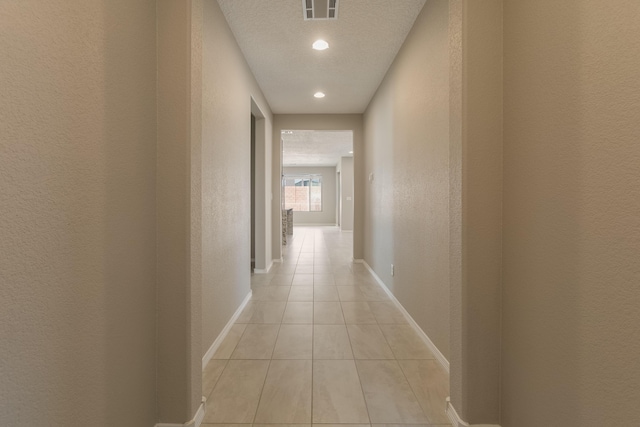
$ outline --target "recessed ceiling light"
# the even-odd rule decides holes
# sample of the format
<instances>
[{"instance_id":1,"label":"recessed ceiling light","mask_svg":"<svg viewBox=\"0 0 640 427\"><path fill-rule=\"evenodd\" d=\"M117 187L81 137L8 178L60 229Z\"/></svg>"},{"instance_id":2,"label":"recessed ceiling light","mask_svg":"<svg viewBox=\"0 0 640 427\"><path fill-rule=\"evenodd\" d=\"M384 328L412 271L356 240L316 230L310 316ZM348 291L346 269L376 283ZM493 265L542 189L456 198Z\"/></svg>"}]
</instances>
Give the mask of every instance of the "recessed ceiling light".
<instances>
[{"instance_id":1,"label":"recessed ceiling light","mask_svg":"<svg viewBox=\"0 0 640 427\"><path fill-rule=\"evenodd\" d=\"M316 92L314 95L315 98L324 98L325 96L326 95L322 92Z\"/></svg>"},{"instance_id":2,"label":"recessed ceiling light","mask_svg":"<svg viewBox=\"0 0 640 427\"><path fill-rule=\"evenodd\" d=\"M312 44L313 49L318 50L324 50L328 48L329 46L328 42L327 42L323 40L319 39Z\"/></svg>"},{"instance_id":3,"label":"recessed ceiling light","mask_svg":"<svg viewBox=\"0 0 640 427\"><path fill-rule=\"evenodd\" d=\"M353 151L349 151L349 154L353 154Z\"/></svg>"}]
</instances>

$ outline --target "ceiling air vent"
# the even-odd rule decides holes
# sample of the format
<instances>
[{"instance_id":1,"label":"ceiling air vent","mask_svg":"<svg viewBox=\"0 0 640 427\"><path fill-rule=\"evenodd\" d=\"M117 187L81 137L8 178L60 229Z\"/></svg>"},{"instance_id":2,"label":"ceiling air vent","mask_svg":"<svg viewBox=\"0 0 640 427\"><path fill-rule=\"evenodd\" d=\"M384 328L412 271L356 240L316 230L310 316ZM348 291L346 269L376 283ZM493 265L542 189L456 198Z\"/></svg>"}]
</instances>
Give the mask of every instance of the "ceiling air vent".
<instances>
[{"instance_id":1,"label":"ceiling air vent","mask_svg":"<svg viewBox=\"0 0 640 427\"><path fill-rule=\"evenodd\" d=\"M303 14L305 20L333 20L337 19L338 13L338 0L302 0Z\"/></svg>"}]
</instances>

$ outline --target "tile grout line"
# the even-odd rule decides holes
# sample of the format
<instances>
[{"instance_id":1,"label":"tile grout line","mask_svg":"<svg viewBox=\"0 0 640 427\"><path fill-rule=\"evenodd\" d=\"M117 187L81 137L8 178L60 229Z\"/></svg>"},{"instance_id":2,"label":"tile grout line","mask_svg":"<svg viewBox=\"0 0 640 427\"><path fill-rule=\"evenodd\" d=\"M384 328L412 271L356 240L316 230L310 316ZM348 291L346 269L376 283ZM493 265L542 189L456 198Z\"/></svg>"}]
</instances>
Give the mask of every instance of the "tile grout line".
<instances>
[{"instance_id":1,"label":"tile grout line","mask_svg":"<svg viewBox=\"0 0 640 427\"><path fill-rule=\"evenodd\" d=\"M382 334L384 339L391 351L394 356L394 360L403 376L403 377L409 386L414 398L418 404L422 413L426 419L430 421L421 404L419 400L413 387L408 379L404 370L399 362L398 356L391 345L379 322L378 323L378 327ZM379 284L376 285L381 288ZM430 425L430 423L427 424Z\"/></svg>"},{"instance_id":2,"label":"tile grout line","mask_svg":"<svg viewBox=\"0 0 640 427\"><path fill-rule=\"evenodd\" d=\"M407 377L399 361L404 359L398 359L398 357L390 344L388 339L385 334L381 327L380 329L382 334L387 344L391 350L394 356L394 360L399 369L408 385L422 413L428 421L430 419L425 412L417 396L413 387Z\"/></svg>"},{"instance_id":3,"label":"tile grout line","mask_svg":"<svg viewBox=\"0 0 640 427\"><path fill-rule=\"evenodd\" d=\"M312 304L311 309L312 313L311 336L311 401L310 422L311 426L313 425L314 415L313 393L314 389L314 345L315 323L315 280L312 276ZM314 265L315 263L315 253L314 255Z\"/></svg>"},{"instance_id":4,"label":"tile grout line","mask_svg":"<svg viewBox=\"0 0 640 427\"><path fill-rule=\"evenodd\" d=\"M372 423L370 414L368 404L365 393L357 363L355 354L353 350L353 346L348 328L345 320L345 328L349 342L350 347L352 352L353 359L353 363L356 370L356 375L358 376L358 380L362 394L363 399L367 413L367 416L369 420L369 425L373 424ZM344 317L344 312L343 315Z\"/></svg>"},{"instance_id":5,"label":"tile grout line","mask_svg":"<svg viewBox=\"0 0 640 427\"><path fill-rule=\"evenodd\" d=\"M422 412L425 417L429 422L426 424L431 425L430 420L423 407L420 400L417 395L414 388L408 378L406 373L401 364L397 361L399 368L408 384ZM408 359L399 359L402 360L410 360Z\"/></svg>"},{"instance_id":6,"label":"tile grout line","mask_svg":"<svg viewBox=\"0 0 640 427\"><path fill-rule=\"evenodd\" d=\"M278 332L276 335L276 339L274 343L274 345L271 352L271 357L267 360L269 360L269 365L267 369L267 370L258 401L258 403L255 410L252 421L252 424L255 424L255 419L257 415L263 395L265 386L266 384L271 367L271 364L273 360L273 354L275 350L275 346L277 342L279 335L281 327L281 323L278 327Z\"/></svg>"},{"instance_id":7,"label":"tile grout line","mask_svg":"<svg viewBox=\"0 0 640 427\"><path fill-rule=\"evenodd\" d=\"M296 243L302 239L301 245L297 248L286 248L293 250L293 256L298 256L294 267L289 290L285 304L285 312L288 305L290 296L292 292L293 281L296 274L308 274L309 269L303 273L297 273L299 267L309 268L307 264L300 264L302 253L307 258L309 254L313 254L311 267L312 289L311 307L312 311L311 332L311 418L310 423L312 427L315 424L321 425L324 423L313 423L313 407L314 365L316 361L325 360L339 360L337 359L314 359L315 343L315 331L316 321L315 317L316 289L316 266L317 258L320 254L315 245L323 242L324 235L316 231L314 236L309 230L303 230L302 235L297 234ZM364 296L365 307L367 307L372 315L374 322L370 325L376 325L383 335L384 341L391 350L394 359L365 359L368 360L374 360L387 361L394 360L396 364L402 372L402 376L409 386L415 400L420 404L413 386L409 382L405 371L398 361L406 359L398 359L398 355L389 344L389 339L382 329L383 325L399 325L405 323L381 323L385 316L380 317L375 314L372 308L372 303L384 302L387 300L375 300L369 301L369 297ZM348 324L345 317L344 302L351 302L349 301L342 301L338 294L338 301L340 304L340 311L344 321L344 325L349 342L349 346L352 352L353 358L353 364L356 368L357 377L360 384L360 389L362 393L369 422L369 426L373 425L372 423L367 401L365 395L364 390L357 362L361 360L356 358L353 354L353 345L348 328ZM367 283L361 283L360 279L362 274L353 270L353 265L349 264L347 275L352 277L350 283L343 283L344 286L357 286L362 293L362 287L367 285ZM284 318L284 312L281 318L275 343L269 361L269 365L263 386L254 418L254 424L257 416L257 409L259 408L268 376L275 352L275 347L279 337ZM343 264L337 261L337 264L331 261L331 256L329 256L329 273L325 269L324 264L322 270L324 274L330 274L334 279L333 286L337 286L335 279L336 268L342 268L337 266ZM428 419L421 404L419 406L424 416ZM328 253L334 253L325 245L325 251ZM342 247L338 245L334 252L340 252ZM380 288L380 284L374 283L374 289ZM304 249L308 250L312 245L312 252L303 252ZM229 360L228 358L224 369L227 369ZM295 358L289 360L309 360ZM333 243L337 243L338 239L334 239ZM241 335L241 337L245 335L246 329ZM424 360L422 359L412 359L405 360ZM358 321L352 324L360 324ZM303 262L308 262L306 258ZM271 281L275 280L272 277ZM220 380L218 378L216 383ZM333 259L337 259L335 256Z\"/></svg>"},{"instance_id":8,"label":"tile grout line","mask_svg":"<svg viewBox=\"0 0 640 427\"><path fill-rule=\"evenodd\" d=\"M236 350L239 343L246 332L247 326L248 328L249 323L247 323L234 347L229 356L227 359L228 360L232 360L232 357ZM238 322L235 322L234 325L238 324ZM214 352L214 356L215 358L215 354ZM216 360L214 359L212 358L212 360Z\"/></svg>"},{"instance_id":9,"label":"tile grout line","mask_svg":"<svg viewBox=\"0 0 640 427\"><path fill-rule=\"evenodd\" d=\"M206 397L208 401L217 385L228 366L230 359L221 359L224 360L224 366L220 374L216 380L215 380L210 392L209 393ZM210 362L208 363L211 363L211 359Z\"/></svg>"}]
</instances>

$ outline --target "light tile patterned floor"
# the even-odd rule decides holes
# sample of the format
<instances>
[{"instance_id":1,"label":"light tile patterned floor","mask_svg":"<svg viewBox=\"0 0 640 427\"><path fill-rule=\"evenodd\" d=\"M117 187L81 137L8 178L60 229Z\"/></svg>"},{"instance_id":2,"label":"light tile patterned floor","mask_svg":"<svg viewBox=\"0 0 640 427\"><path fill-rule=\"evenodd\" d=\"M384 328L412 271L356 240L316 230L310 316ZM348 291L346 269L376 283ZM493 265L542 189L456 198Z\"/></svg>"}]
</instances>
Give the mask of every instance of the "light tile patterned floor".
<instances>
[{"instance_id":1,"label":"light tile patterned floor","mask_svg":"<svg viewBox=\"0 0 640 427\"><path fill-rule=\"evenodd\" d=\"M253 275L252 280L253 297L204 371L203 388L208 400L203 426L220 427L224 424L263 426L286 425L290 427L347 424L351 427L384 425L443 426L451 425L445 413L445 399L448 395L448 376L406 320L362 264L352 264L352 233L342 233L335 227L299 227L284 252L284 262L276 265L268 275Z\"/></svg>"}]
</instances>

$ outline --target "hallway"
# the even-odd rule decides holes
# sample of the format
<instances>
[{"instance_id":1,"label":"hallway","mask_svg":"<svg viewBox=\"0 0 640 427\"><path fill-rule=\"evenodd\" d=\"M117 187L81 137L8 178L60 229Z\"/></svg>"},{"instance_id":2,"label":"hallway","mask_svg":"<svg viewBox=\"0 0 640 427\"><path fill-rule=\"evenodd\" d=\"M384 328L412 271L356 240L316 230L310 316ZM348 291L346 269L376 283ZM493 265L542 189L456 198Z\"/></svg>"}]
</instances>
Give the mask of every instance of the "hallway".
<instances>
[{"instance_id":1,"label":"hallway","mask_svg":"<svg viewBox=\"0 0 640 427\"><path fill-rule=\"evenodd\" d=\"M195 427L202 425L409 425L497 427L571 427L640 426L640 140L640 1L339 0L338 21L307 21L300 0L89 0L1 1L0 12L0 270L0 426ZM354 224L352 235L331 227L299 229L283 255L281 249L282 213L283 131L352 131L353 173L352 201ZM256 228L255 267L270 274L251 277L251 222ZM252 113L255 117L255 173L252 181ZM329 49L312 48L321 39Z\"/></svg>"},{"instance_id":2,"label":"hallway","mask_svg":"<svg viewBox=\"0 0 640 427\"><path fill-rule=\"evenodd\" d=\"M269 274L252 276L252 298L204 370L203 393L208 398L203 427L221 424L358 424L405 424L438 426L451 425L445 413L445 399L449 395L448 376L411 326L363 264L352 263L352 233L341 232L337 227L295 227L293 238L284 249L283 263L275 266Z\"/></svg>"}]
</instances>

